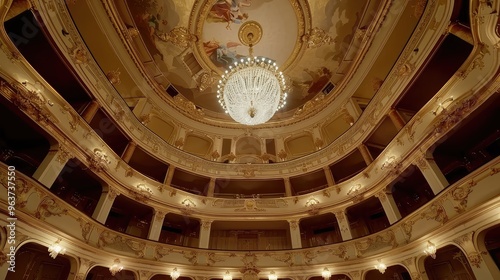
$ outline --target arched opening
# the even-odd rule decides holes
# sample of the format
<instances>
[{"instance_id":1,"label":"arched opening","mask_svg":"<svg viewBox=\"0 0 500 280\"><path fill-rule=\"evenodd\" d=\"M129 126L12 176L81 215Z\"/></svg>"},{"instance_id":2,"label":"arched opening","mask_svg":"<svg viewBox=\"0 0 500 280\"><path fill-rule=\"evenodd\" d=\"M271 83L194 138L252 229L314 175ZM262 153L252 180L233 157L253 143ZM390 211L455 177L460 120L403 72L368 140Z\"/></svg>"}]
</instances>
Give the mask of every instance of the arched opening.
<instances>
[{"instance_id":1,"label":"arched opening","mask_svg":"<svg viewBox=\"0 0 500 280\"><path fill-rule=\"evenodd\" d=\"M9 120L0 122L0 160L7 165L15 166L16 170L21 172L28 176L32 176L40 165L49 151L50 145L49 141L56 142L43 131L30 119L12 105L0 98L0 120Z\"/></svg>"},{"instance_id":2,"label":"arched opening","mask_svg":"<svg viewBox=\"0 0 500 280\"><path fill-rule=\"evenodd\" d=\"M170 275L162 274L157 274L155 275L148 280L172 280L171 276ZM180 276L176 279L179 280L192 280L192 278L184 276Z\"/></svg>"},{"instance_id":3,"label":"arched opening","mask_svg":"<svg viewBox=\"0 0 500 280\"><path fill-rule=\"evenodd\" d=\"M71 269L71 262L69 257L60 254L54 259L49 256L48 248L39 244L33 243L28 243L19 248L16 253L16 259L15 272L10 271L9 270L5 279L8 280L33 280L40 279L63 280L67 280Z\"/></svg>"},{"instance_id":4,"label":"arched opening","mask_svg":"<svg viewBox=\"0 0 500 280\"><path fill-rule=\"evenodd\" d=\"M119 272L118 272L113 276L110 271L108 267L98 266L94 266L88 273L85 280L109 280L113 279L128 280L135 280L136 278L134 272L133 272L129 270L123 270Z\"/></svg>"},{"instance_id":5,"label":"arched opening","mask_svg":"<svg viewBox=\"0 0 500 280\"><path fill-rule=\"evenodd\" d=\"M428 257L425 258L424 263L425 270L429 279L430 280L455 279L466 280L476 280L471 267L464 253L457 247L449 244L448 246L438 249L436 253L436 258Z\"/></svg>"},{"instance_id":6,"label":"arched opening","mask_svg":"<svg viewBox=\"0 0 500 280\"><path fill-rule=\"evenodd\" d=\"M478 234L477 241L478 251L483 253L482 258L486 266L490 272L494 279L500 279L500 225L495 225L482 231Z\"/></svg>"},{"instance_id":7,"label":"arched opening","mask_svg":"<svg viewBox=\"0 0 500 280\"><path fill-rule=\"evenodd\" d=\"M350 280L350 277L344 274L332 274L329 280ZM325 279L321 276L314 276L308 279L309 280L323 280Z\"/></svg>"},{"instance_id":8,"label":"arched opening","mask_svg":"<svg viewBox=\"0 0 500 280\"><path fill-rule=\"evenodd\" d=\"M375 269L371 270L367 272L364 279L369 280L410 280L412 279L409 273L406 269L406 268L400 265L394 265L386 268L385 272L383 273Z\"/></svg>"}]
</instances>

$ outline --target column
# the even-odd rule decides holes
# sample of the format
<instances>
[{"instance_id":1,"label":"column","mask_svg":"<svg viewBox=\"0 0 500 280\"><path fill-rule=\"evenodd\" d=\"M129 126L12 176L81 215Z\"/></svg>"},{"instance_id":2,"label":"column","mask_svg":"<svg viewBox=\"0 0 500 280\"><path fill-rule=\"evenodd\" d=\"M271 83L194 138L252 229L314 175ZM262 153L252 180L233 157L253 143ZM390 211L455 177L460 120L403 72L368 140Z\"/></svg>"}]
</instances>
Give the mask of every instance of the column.
<instances>
[{"instance_id":1,"label":"column","mask_svg":"<svg viewBox=\"0 0 500 280\"><path fill-rule=\"evenodd\" d=\"M85 108L81 116L87 123L90 123L100 107L98 102L94 100Z\"/></svg>"},{"instance_id":2,"label":"column","mask_svg":"<svg viewBox=\"0 0 500 280\"><path fill-rule=\"evenodd\" d=\"M335 185L335 182L333 176L329 167L327 166L323 167L323 168L325 175L327 183L329 187Z\"/></svg>"},{"instance_id":3,"label":"column","mask_svg":"<svg viewBox=\"0 0 500 280\"><path fill-rule=\"evenodd\" d=\"M396 109L392 108L391 109L388 113L388 115L391 120L395 126L398 131L402 129L405 125L406 124L404 120L401 116L397 111Z\"/></svg>"},{"instance_id":4,"label":"column","mask_svg":"<svg viewBox=\"0 0 500 280\"><path fill-rule=\"evenodd\" d=\"M474 42L471 30L467 27L459 23L451 23L448 28L448 32L465 41L474 46Z\"/></svg>"},{"instance_id":5,"label":"column","mask_svg":"<svg viewBox=\"0 0 500 280\"><path fill-rule=\"evenodd\" d=\"M286 197L288 197L292 196L292 191L290 179L291 178L287 177L285 178L284 178L285 194Z\"/></svg>"},{"instance_id":6,"label":"column","mask_svg":"<svg viewBox=\"0 0 500 280\"><path fill-rule=\"evenodd\" d=\"M433 192L436 195L448 186L449 184L443 173L441 171L436 163L433 158L428 158L422 157L415 163L425 178Z\"/></svg>"},{"instance_id":7,"label":"column","mask_svg":"<svg viewBox=\"0 0 500 280\"><path fill-rule=\"evenodd\" d=\"M469 264L476 279L487 280L491 280L498 279L500 274L496 268L492 271L489 270L481 254L480 250L476 249L473 243L474 231L464 234L453 240L462 250L466 257L459 261L463 261L467 260Z\"/></svg>"},{"instance_id":8,"label":"column","mask_svg":"<svg viewBox=\"0 0 500 280\"><path fill-rule=\"evenodd\" d=\"M6 262L1 265L0 266L0 279L7 279L7 275L9 271L8 268L10 267L9 263L10 259L10 256L6 255L9 254L9 247L11 246L5 246L5 251L0 252L0 257L4 257L6 258L5 260ZM13 275L13 272L10 272L11 277ZM20 272L15 271L14 273L18 273Z\"/></svg>"},{"instance_id":9,"label":"column","mask_svg":"<svg viewBox=\"0 0 500 280\"><path fill-rule=\"evenodd\" d=\"M279 161L283 161L284 159L280 157L280 153L285 152L285 148L284 141L282 137L275 139L276 150L277 156Z\"/></svg>"},{"instance_id":10,"label":"column","mask_svg":"<svg viewBox=\"0 0 500 280\"><path fill-rule=\"evenodd\" d=\"M211 177L209 183L207 193L207 197L214 197L215 187L216 182L216 178Z\"/></svg>"},{"instance_id":11,"label":"column","mask_svg":"<svg viewBox=\"0 0 500 280\"><path fill-rule=\"evenodd\" d=\"M87 275L90 270L90 265L91 267L92 263L90 260L82 258L78 257L80 258L77 258L77 268L76 273L73 279L76 280L82 280L86 279Z\"/></svg>"},{"instance_id":12,"label":"column","mask_svg":"<svg viewBox=\"0 0 500 280\"><path fill-rule=\"evenodd\" d=\"M171 184L175 169L175 166L170 165L167 171L166 177L164 183L165 185L170 186Z\"/></svg>"},{"instance_id":13,"label":"column","mask_svg":"<svg viewBox=\"0 0 500 280\"><path fill-rule=\"evenodd\" d=\"M334 213L335 215L340 228L341 235L343 240L344 241L352 239L352 235L351 230L349 224L348 218L347 218L345 210L342 210Z\"/></svg>"},{"instance_id":14,"label":"column","mask_svg":"<svg viewBox=\"0 0 500 280\"><path fill-rule=\"evenodd\" d=\"M115 189L109 186L105 186L107 187L103 187L103 191L101 194L100 198L92 216L92 218L93 218L103 224L105 224L106 221L115 199L119 194L118 193Z\"/></svg>"},{"instance_id":15,"label":"column","mask_svg":"<svg viewBox=\"0 0 500 280\"><path fill-rule=\"evenodd\" d=\"M163 224L166 213L154 209L154 215L153 215L150 227L148 234L148 239L156 241L160 240L159 239Z\"/></svg>"},{"instance_id":16,"label":"column","mask_svg":"<svg viewBox=\"0 0 500 280\"><path fill-rule=\"evenodd\" d=\"M411 277L411 279L415 279L428 280L428 278L425 271L420 271L417 262L417 257L410 257L410 258L403 260L403 263L409 273Z\"/></svg>"},{"instance_id":17,"label":"column","mask_svg":"<svg viewBox=\"0 0 500 280\"><path fill-rule=\"evenodd\" d=\"M291 244L293 249L302 248L301 241L301 236L300 232L299 221L297 220L288 220L290 228Z\"/></svg>"},{"instance_id":18,"label":"column","mask_svg":"<svg viewBox=\"0 0 500 280\"><path fill-rule=\"evenodd\" d=\"M380 200L380 201L382 205L390 224L392 224L396 222L402 218L399 210L391 193L386 193L385 190L384 190L374 195Z\"/></svg>"},{"instance_id":19,"label":"column","mask_svg":"<svg viewBox=\"0 0 500 280\"><path fill-rule=\"evenodd\" d=\"M360 146L358 146L358 150L359 150L367 166L371 164L373 162L373 158L370 152L365 144L360 144Z\"/></svg>"},{"instance_id":20,"label":"column","mask_svg":"<svg viewBox=\"0 0 500 280\"><path fill-rule=\"evenodd\" d=\"M48 188L52 188L51 187L61 172L68 161L72 156L63 146L59 145L56 147L52 147L47 154L42 162L33 175L33 178L37 180L42 184Z\"/></svg>"},{"instance_id":21,"label":"column","mask_svg":"<svg viewBox=\"0 0 500 280\"><path fill-rule=\"evenodd\" d=\"M209 243L210 238L211 224L213 221L209 220L202 220L200 224L199 247L199 248L208 249Z\"/></svg>"},{"instance_id":22,"label":"column","mask_svg":"<svg viewBox=\"0 0 500 280\"><path fill-rule=\"evenodd\" d=\"M212 160L216 161L220 161L220 155L222 154L222 147L223 141L221 137L220 136L216 136L213 140L213 150L212 154L216 153L217 155L218 153L219 157L215 158L212 158Z\"/></svg>"},{"instance_id":23,"label":"column","mask_svg":"<svg viewBox=\"0 0 500 280\"><path fill-rule=\"evenodd\" d=\"M348 273L349 275L351 280L362 280L362 271L353 271Z\"/></svg>"},{"instance_id":24,"label":"column","mask_svg":"<svg viewBox=\"0 0 500 280\"><path fill-rule=\"evenodd\" d=\"M129 162L135 150L137 145L135 142L131 141L130 141L124 151L121 158L122 158L123 161L127 163Z\"/></svg>"}]
</instances>

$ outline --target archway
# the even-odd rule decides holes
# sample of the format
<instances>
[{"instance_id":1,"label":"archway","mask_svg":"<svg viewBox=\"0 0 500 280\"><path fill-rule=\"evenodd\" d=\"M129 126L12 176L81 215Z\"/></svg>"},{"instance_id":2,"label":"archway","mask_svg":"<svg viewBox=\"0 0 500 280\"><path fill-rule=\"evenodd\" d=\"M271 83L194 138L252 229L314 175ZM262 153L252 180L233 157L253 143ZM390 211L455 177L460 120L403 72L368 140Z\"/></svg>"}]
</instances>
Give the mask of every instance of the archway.
<instances>
[{"instance_id":1,"label":"archway","mask_svg":"<svg viewBox=\"0 0 500 280\"><path fill-rule=\"evenodd\" d=\"M453 245L449 245L437 250L435 260L431 257L426 257L424 261L425 270L429 280L450 280L454 279L467 280L476 280L471 267L464 253L457 247Z\"/></svg>"},{"instance_id":2,"label":"archway","mask_svg":"<svg viewBox=\"0 0 500 280\"><path fill-rule=\"evenodd\" d=\"M33 280L40 279L63 280L67 280L71 269L71 260L66 256L60 254L54 259L49 256L48 248L39 244L33 243L27 243L18 249L16 253L16 261L15 272L8 271L5 280Z\"/></svg>"}]
</instances>

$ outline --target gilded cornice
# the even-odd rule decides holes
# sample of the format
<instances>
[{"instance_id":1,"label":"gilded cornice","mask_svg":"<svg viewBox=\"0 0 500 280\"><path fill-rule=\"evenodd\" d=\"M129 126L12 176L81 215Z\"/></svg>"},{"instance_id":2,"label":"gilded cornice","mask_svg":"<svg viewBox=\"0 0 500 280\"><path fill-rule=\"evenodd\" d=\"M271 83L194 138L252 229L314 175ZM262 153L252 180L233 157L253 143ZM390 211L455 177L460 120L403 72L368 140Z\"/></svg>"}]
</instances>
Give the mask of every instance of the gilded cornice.
<instances>
[{"instance_id":1,"label":"gilded cornice","mask_svg":"<svg viewBox=\"0 0 500 280\"><path fill-rule=\"evenodd\" d=\"M68 252L79 250L96 254L95 263L106 261L106 257L118 254L122 260L131 260L127 267L138 269L144 263L156 262L173 264L184 267L190 266L189 271L195 274L227 267L243 267L250 262L261 269L272 267L279 271L295 273L312 273L313 269L334 263L337 271L345 271L353 268L372 269L369 263L383 256L385 264L398 264L412 256L421 256L422 245L430 236L439 248L451 242L464 249L468 257L475 261L472 265L481 265L481 259L474 254L478 252L473 246L478 235L473 234L475 229L498 224L497 214L500 190L490 188L500 175L500 163L498 159L467 176L458 184L446 189L431 201L397 223L382 231L353 240L312 248L296 249L292 250L244 252L185 248L134 237L111 230L89 217L84 216L77 210L32 179L18 172L17 177L21 183L23 196L18 197L17 217L19 221L17 231L20 237L26 236L25 240L30 240L44 244L52 244L54 235L63 236L66 243L70 245ZM460 199L466 207L465 212L448 206L455 199L453 194L460 188L470 187L467 199ZM5 208L7 204L6 192L1 192L0 203ZM6 187L6 178L0 181L1 187ZM7 168L3 163L0 168L5 172ZM51 235L45 234L50 229ZM279 216L272 219L279 220Z\"/></svg>"},{"instance_id":2,"label":"gilded cornice","mask_svg":"<svg viewBox=\"0 0 500 280\"><path fill-rule=\"evenodd\" d=\"M63 114L70 114L71 116L67 123L60 121L56 123L50 121L43 127L51 132L57 132L55 137L62 142L72 143L81 150L72 153L85 162L91 158L95 147L101 147L111 157L113 169L108 169L103 176L114 185L122 185L126 189L131 189L136 186L128 186L125 182L131 179L145 182L155 190L169 189L168 187L153 181L140 174L134 174L106 145L93 130L88 127L60 96L46 88L44 93L52 103L38 104L37 110L26 110L24 111L36 120L40 110L46 110L48 115L54 115L53 119L62 120L68 119ZM101 102L111 114L133 138L139 139L137 142L171 164L209 176L230 176L245 178L248 174L246 165L215 163L195 157L177 149L172 148L148 130L141 126L129 110L124 110L121 100L111 94L112 89L108 82L98 82L92 88L98 92L105 92L104 98ZM402 167L408 166L410 162L410 154L423 139L428 139L425 145L421 146L421 150L432 145L439 136L427 128L435 124L445 132L457 123L448 123L445 127L439 123L446 114L431 114L435 109L434 104L430 101L397 136L397 141L389 146L386 153L368 167L363 173L348 181L333 187L344 196L324 202L332 205L350 200L345 195L352 184L362 183L369 189L379 189L375 186L384 177L377 167L383 165L386 156L391 156L391 150L395 150L405 163ZM354 126L355 129L351 129L333 143L324 148L320 152L299 159L271 165L252 165L251 175L255 178L271 178L286 175L300 174L305 168L309 170L322 167L335 161L360 143L371 129L384 114L384 106L368 106L367 111ZM464 87L463 92L455 91L453 104L459 104L473 93L465 88L473 86L479 91L477 100L469 110L473 110L498 88L498 80L491 82L488 77L492 76L492 69L498 65L498 52L485 50L494 49L490 46L497 41L483 43L468 60L463 69L469 69L478 56L484 61L484 66L473 68L465 78L454 78L440 91L444 94L453 89ZM20 72L31 70L23 59L12 61L10 57L13 47L6 43L1 46L5 54L2 58L10 68ZM103 73L93 64L83 66L80 64L74 68L80 70L89 70L99 73L99 79L107 79ZM12 101L12 89L6 91L2 90L2 94ZM12 79L13 88L24 91L24 87ZM471 81L478 82L474 77L480 73L483 78L479 84L471 84ZM381 98L375 104L393 104ZM78 144L82 138L88 140L88 144ZM309 194L308 196L316 195L321 196L325 191ZM25 90L22 95L29 94L29 90ZM485 92L478 86L487 87ZM9 77L9 74L4 72L3 77ZM464 118L466 114L461 114L458 118ZM162 194L154 194L154 199ZM68 49L74 49L73 44ZM454 111L449 109L447 114Z\"/></svg>"}]
</instances>

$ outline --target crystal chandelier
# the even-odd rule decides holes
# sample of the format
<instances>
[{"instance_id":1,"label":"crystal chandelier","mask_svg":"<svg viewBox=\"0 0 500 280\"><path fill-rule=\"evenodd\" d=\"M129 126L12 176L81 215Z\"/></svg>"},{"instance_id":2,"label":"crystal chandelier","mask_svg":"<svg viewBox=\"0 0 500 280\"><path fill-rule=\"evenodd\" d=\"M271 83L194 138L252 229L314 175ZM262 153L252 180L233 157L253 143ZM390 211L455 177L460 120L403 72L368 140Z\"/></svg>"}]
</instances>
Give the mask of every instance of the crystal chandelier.
<instances>
[{"instance_id":1,"label":"crystal chandelier","mask_svg":"<svg viewBox=\"0 0 500 280\"><path fill-rule=\"evenodd\" d=\"M180 277L180 272L176 269L178 268L174 268L172 272L170 273L170 277L174 280L175 280Z\"/></svg>"},{"instance_id":2,"label":"crystal chandelier","mask_svg":"<svg viewBox=\"0 0 500 280\"><path fill-rule=\"evenodd\" d=\"M258 125L266 122L280 109L285 105L287 96L285 79L282 72L279 72L277 64L270 59L253 56L252 46L259 41L262 35L262 29L258 23L251 21L242 25L239 31L240 36L240 40L244 45L249 46L249 57L237 61L227 69L219 81L217 93L218 100L223 109L227 113L236 121L242 124L249 125Z\"/></svg>"},{"instance_id":3,"label":"crystal chandelier","mask_svg":"<svg viewBox=\"0 0 500 280\"><path fill-rule=\"evenodd\" d=\"M109 269L110 272L112 276L114 276L118 273L122 271L124 267L121 264L119 259L115 259L113 264Z\"/></svg>"},{"instance_id":4,"label":"crystal chandelier","mask_svg":"<svg viewBox=\"0 0 500 280\"><path fill-rule=\"evenodd\" d=\"M50 256L54 259L58 256L58 254L64 255L66 251L67 250L60 245L61 239L58 239L56 242L48 247L48 251Z\"/></svg>"}]
</instances>

